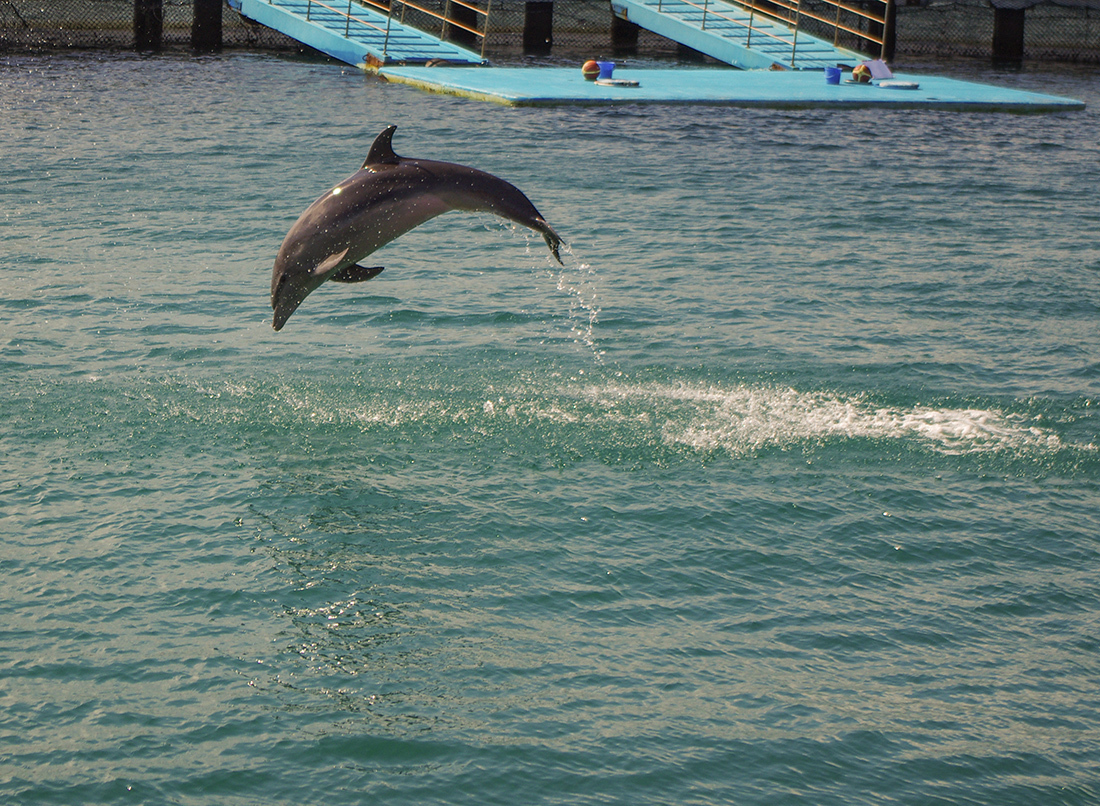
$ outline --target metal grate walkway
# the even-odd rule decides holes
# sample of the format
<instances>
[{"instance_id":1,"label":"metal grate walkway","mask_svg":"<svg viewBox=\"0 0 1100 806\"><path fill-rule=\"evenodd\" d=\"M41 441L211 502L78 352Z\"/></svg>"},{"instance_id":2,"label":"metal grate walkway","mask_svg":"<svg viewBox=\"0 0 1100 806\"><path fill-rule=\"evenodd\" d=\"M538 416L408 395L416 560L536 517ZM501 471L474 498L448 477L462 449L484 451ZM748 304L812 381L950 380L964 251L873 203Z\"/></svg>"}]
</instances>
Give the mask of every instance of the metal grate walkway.
<instances>
[{"instance_id":1,"label":"metal grate walkway","mask_svg":"<svg viewBox=\"0 0 1100 806\"><path fill-rule=\"evenodd\" d=\"M820 69L840 63L855 64L865 57L787 26L782 23L723 0L612 0L612 10L615 15L721 61L743 69Z\"/></svg>"},{"instance_id":2,"label":"metal grate walkway","mask_svg":"<svg viewBox=\"0 0 1100 806\"><path fill-rule=\"evenodd\" d=\"M346 0L230 0L229 5L246 17L285 34L336 59L361 67L378 67L389 64L422 64L435 60L464 64L479 64L484 61L479 54L415 28L403 24L387 15Z\"/></svg>"}]
</instances>

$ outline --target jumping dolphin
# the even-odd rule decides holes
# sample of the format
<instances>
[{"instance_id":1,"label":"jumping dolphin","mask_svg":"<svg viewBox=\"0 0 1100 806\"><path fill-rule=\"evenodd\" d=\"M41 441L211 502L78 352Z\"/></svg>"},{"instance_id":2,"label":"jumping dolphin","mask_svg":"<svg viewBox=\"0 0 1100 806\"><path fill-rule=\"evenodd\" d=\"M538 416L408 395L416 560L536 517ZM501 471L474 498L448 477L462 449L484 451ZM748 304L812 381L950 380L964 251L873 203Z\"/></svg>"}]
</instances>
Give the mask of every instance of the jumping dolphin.
<instances>
[{"instance_id":1,"label":"jumping dolphin","mask_svg":"<svg viewBox=\"0 0 1100 806\"><path fill-rule=\"evenodd\" d=\"M445 162L401 158L393 152L392 139L396 126L389 126L377 136L360 170L331 189L305 210L286 235L275 261L271 287L274 330L280 330L305 297L327 280L348 283L368 281L379 274L384 267L364 267L357 263L391 241L432 218L451 210L488 211L541 233L556 260L561 263L559 250L562 240L523 193L513 185L490 174L471 168Z\"/></svg>"}]
</instances>

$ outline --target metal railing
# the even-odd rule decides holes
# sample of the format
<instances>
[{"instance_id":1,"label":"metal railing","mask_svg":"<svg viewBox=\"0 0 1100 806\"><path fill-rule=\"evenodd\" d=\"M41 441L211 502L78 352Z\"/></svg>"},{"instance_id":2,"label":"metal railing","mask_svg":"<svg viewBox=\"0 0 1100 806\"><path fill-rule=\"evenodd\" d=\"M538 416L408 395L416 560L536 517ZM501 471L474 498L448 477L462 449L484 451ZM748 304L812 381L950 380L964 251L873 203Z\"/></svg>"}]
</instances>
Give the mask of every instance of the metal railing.
<instances>
[{"instance_id":1,"label":"metal railing","mask_svg":"<svg viewBox=\"0 0 1100 806\"><path fill-rule=\"evenodd\" d=\"M409 0L393 0L387 5L377 0L360 0L363 4L380 9L392 17L395 6L401 6L400 23L405 24L406 11L410 9L438 22L440 26L439 39L445 40L450 29L457 29L481 40L480 55L484 58L486 48L491 0L486 0L486 5L484 9L463 0L446 0L442 13L436 11ZM452 10L457 7L466 13L457 15ZM423 26L414 26L424 30Z\"/></svg>"},{"instance_id":2,"label":"metal railing","mask_svg":"<svg viewBox=\"0 0 1100 806\"><path fill-rule=\"evenodd\" d=\"M886 58L893 25L894 9L894 0L856 0L852 3L845 3L838 0L821 0L812 6L799 0L733 0L751 11L755 9L793 27L801 26L804 20L814 20L823 27L832 30L834 47L838 45L842 34L846 33L865 43L864 47L869 54L882 58ZM816 9L822 5L832 12L821 13ZM766 7L775 9L769 12Z\"/></svg>"},{"instance_id":3,"label":"metal railing","mask_svg":"<svg viewBox=\"0 0 1100 806\"><path fill-rule=\"evenodd\" d=\"M871 45L868 50L880 58L887 58L894 12L894 0L858 0L862 5L881 6L881 11L868 10L835 0L818 0L813 6L835 9L835 14L825 15L799 0L727 0L749 13L748 22L712 8L711 0L658 0L657 11L663 11L665 6L688 6L702 11L701 30L707 30L708 16L721 19L744 30L747 47L751 47L753 35L782 43L790 48L790 63L793 68L797 57L798 36L805 20L812 20L833 31L833 45L838 47L842 32L853 36ZM755 25L757 15L769 21L776 22L790 29L790 36L780 35Z\"/></svg>"},{"instance_id":4,"label":"metal railing","mask_svg":"<svg viewBox=\"0 0 1100 806\"><path fill-rule=\"evenodd\" d=\"M367 20L353 16L351 12L353 5L357 7L361 4L348 0L346 12L329 4L316 0L308 0L305 18L311 21L314 5L323 8L345 18L344 35L350 36L352 23L384 33L388 39L389 25L384 27L374 24ZM271 4L272 0L267 0Z\"/></svg>"},{"instance_id":5,"label":"metal railing","mask_svg":"<svg viewBox=\"0 0 1100 806\"><path fill-rule=\"evenodd\" d=\"M354 26L363 26L384 35L382 50L384 56L388 55L389 40L396 7L401 6L398 22L403 25L407 24L426 33L432 33L423 26L406 23L406 11L411 10L440 24L438 39L445 40L450 29L457 29L481 40L480 56L484 59L487 40L490 0L486 0L486 6L484 10L464 0L446 0L442 13L408 0L391 0L388 4L379 0L347 0L345 10L320 0L307 0L306 19L310 21L315 5L344 18L344 35L351 36ZM386 24L383 26L352 14L353 8L371 8L386 16ZM452 11L452 6L465 10L465 19L459 19Z\"/></svg>"},{"instance_id":6,"label":"metal railing","mask_svg":"<svg viewBox=\"0 0 1100 806\"><path fill-rule=\"evenodd\" d=\"M710 9L710 0L703 0L702 4L688 0L658 0L657 12L663 11L665 5L688 6L702 11L701 30L706 30L708 14L712 17L724 20L746 31L746 47L750 46L752 35L754 31L763 36L787 45L791 46L791 60L793 66L797 42L797 30L795 30L792 37L788 39L764 29L758 28L753 25L753 13L750 9L750 18L748 23L720 11Z\"/></svg>"}]
</instances>

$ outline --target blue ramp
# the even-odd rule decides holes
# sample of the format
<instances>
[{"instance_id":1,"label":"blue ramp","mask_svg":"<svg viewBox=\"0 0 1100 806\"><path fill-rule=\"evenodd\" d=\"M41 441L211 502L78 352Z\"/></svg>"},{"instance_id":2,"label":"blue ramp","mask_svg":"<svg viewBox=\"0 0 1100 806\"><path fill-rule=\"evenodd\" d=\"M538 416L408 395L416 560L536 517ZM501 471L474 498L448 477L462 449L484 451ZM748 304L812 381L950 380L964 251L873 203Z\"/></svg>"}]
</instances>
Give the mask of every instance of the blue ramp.
<instances>
[{"instance_id":1,"label":"blue ramp","mask_svg":"<svg viewBox=\"0 0 1100 806\"><path fill-rule=\"evenodd\" d=\"M366 69L392 64L422 64L435 60L464 64L480 64L484 61L479 54L392 19L387 15L347 0L229 0L230 6L246 17L289 36L340 61Z\"/></svg>"},{"instance_id":2,"label":"blue ramp","mask_svg":"<svg viewBox=\"0 0 1100 806\"><path fill-rule=\"evenodd\" d=\"M818 70L841 63L853 64L863 61L866 57L789 27L758 13L752 14L739 6L723 0L611 0L612 11L615 15L721 61L743 69L775 69Z\"/></svg>"}]
</instances>

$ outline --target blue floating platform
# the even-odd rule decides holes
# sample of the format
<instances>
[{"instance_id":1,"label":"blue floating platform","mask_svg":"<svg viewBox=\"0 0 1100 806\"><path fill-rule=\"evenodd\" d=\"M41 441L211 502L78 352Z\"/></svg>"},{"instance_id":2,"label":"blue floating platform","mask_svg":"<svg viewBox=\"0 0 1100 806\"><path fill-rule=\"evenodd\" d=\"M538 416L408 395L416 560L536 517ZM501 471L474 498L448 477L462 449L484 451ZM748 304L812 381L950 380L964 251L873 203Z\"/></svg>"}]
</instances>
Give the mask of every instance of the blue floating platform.
<instances>
[{"instance_id":1,"label":"blue floating platform","mask_svg":"<svg viewBox=\"0 0 1100 806\"><path fill-rule=\"evenodd\" d=\"M603 86L584 79L579 68L501 67L385 67L377 71L382 78L428 91L515 106L634 104L699 104L783 108L907 108L1038 113L1085 109L1085 103L1067 98L928 75L894 75L895 84L917 84L916 89L864 84L827 84L822 71L763 71L707 68L691 69L617 69L613 77L627 82L637 82L637 86Z\"/></svg>"}]
</instances>

